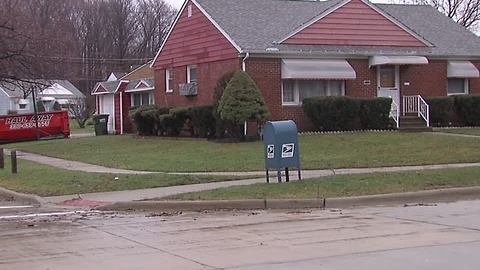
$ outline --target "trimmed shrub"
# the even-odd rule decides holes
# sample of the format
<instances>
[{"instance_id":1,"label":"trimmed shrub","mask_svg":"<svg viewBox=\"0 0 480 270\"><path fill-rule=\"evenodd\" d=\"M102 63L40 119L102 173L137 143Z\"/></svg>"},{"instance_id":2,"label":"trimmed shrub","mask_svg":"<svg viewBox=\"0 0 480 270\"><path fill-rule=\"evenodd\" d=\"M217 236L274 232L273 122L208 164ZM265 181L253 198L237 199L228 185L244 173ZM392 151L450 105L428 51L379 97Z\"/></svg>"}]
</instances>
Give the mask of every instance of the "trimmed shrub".
<instances>
[{"instance_id":1,"label":"trimmed shrub","mask_svg":"<svg viewBox=\"0 0 480 270\"><path fill-rule=\"evenodd\" d=\"M136 126L139 135L158 135L161 126L159 120L159 116L169 112L169 108L162 107L158 105L143 105L145 106L132 107L129 112L129 116L132 120Z\"/></svg>"},{"instance_id":2,"label":"trimmed shrub","mask_svg":"<svg viewBox=\"0 0 480 270\"><path fill-rule=\"evenodd\" d=\"M360 108L360 100L355 98L341 97L314 97L310 98L303 99L303 107L307 116L318 131L338 131L351 130Z\"/></svg>"},{"instance_id":3,"label":"trimmed shrub","mask_svg":"<svg viewBox=\"0 0 480 270\"><path fill-rule=\"evenodd\" d=\"M167 114L163 114L158 116L159 124L158 128L159 130L158 135L169 136L176 136L180 135L184 123L182 119L175 116L175 115L169 113Z\"/></svg>"},{"instance_id":4,"label":"trimmed shrub","mask_svg":"<svg viewBox=\"0 0 480 270\"><path fill-rule=\"evenodd\" d=\"M233 77L229 82L220 100L218 108L218 112L222 120L228 121L229 124L227 130L229 137L239 139L243 137L243 129L239 127L246 121L252 119L263 121L268 119L270 115L262 95L258 87L254 81L246 72L240 70L235 73Z\"/></svg>"},{"instance_id":5,"label":"trimmed shrub","mask_svg":"<svg viewBox=\"0 0 480 270\"><path fill-rule=\"evenodd\" d=\"M213 115L215 119L216 133L213 135L218 138L222 138L225 137L225 133L227 124L226 124L224 120L222 120L218 111L218 107L221 99L223 95L225 89L232 78L234 74L234 72L230 72L223 74L218 80L216 85L214 89L213 98Z\"/></svg>"},{"instance_id":6,"label":"trimmed shrub","mask_svg":"<svg viewBox=\"0 0 480 270\"><path fill-rule=\"evenodd\" d=\"M188 130L190 134L190 136L195 136L194 129L194 127L191 121L190 112L190 107L176 107L178 108L173 108L170 110L170 114L171 114L181 121L183 124L182 129Z\"/></svg>"},{"instance_id":7,"label":"trimmed shrub","mask_svg":"<svg viewBox=\"0 0 480 270\"><path fill-rule=\"evenodd\" d=\"M389 125L390 112L392 100L391 98L384 98L381 97L377 98L368 98L360 99L361 102L359 111L359 115L362 125L363 129L387 129Z\"/></svg>"},{"instance_id":8,"label":"trimmed shrub","mask_svg":"<svg viewBox=\"0 0 480 270\"><path fill-rule=\"evenodd\" d=\"M454 101L454 107L456 112L460 119L465 125L470 126L480 126L480 96L470 95L458 95L460 96L455 96Z\"/></svg>"},{"instance_id":9,"label":"trimmed shrub","mask_svg":"<svg viewBox=\"0 0 480 270\"><path fill-rule=\"evenodd\" d=\"M425 99L429 106L430 120L430 124L433 126L448 126L448 118L449 114L453 111L454 97L433 97L431 98L427 98Z\"/></svg>"},{"instance_id":10,"label":"trimmed shrub","mask_svg":"<svg viewBox=\"0 0 480 270\"><path fill-rule=\"evenodd\" d=\"M200 137L206 138L210 138L215 136L216 132L216 120L213 114L214 110L213 106L197 106L195 107L190 107L188 111L189 118L194 129L194 134Z\"/></svg>"}]
</instances>

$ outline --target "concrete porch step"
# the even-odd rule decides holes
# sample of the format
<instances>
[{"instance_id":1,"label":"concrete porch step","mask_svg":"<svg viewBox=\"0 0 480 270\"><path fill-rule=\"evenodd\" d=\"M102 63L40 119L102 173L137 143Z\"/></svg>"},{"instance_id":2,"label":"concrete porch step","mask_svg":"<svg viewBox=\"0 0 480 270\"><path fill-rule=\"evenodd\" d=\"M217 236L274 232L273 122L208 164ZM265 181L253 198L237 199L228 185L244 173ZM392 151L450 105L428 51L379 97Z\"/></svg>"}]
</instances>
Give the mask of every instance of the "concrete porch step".
<instances>
[{"instance_id":1,"label":"concrete porch step","mask_svg":"<svg viewBox=\"0 0 480 270\"><path fill-rule=\"evenodd\" d=\"M400 121L399 130L399 131L404 132L429 132L433 131L433 129L427 126L426 121L421 117L408 115L406 116L401 116L399 120Z\"/></svg>"}]
</instances>

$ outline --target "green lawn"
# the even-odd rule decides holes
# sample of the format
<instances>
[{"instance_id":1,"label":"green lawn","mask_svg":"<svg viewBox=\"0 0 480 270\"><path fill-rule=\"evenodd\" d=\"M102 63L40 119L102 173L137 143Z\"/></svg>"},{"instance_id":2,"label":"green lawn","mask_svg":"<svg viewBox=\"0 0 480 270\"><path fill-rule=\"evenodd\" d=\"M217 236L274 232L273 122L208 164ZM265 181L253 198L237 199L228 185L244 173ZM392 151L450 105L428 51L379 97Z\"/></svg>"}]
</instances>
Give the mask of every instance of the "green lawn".
<instances>
[{"instance_id":1,"label":"green lawn","mask_svg":"<svg viewBox=\"0 0 480 270\"><path fill-rule=\"evenodd\" d=\"M28 142L4 145L3 148L13 148L71 160L81 161L116 168L168 172L223 171L249 171L264 170L264 157L263 142L259 141L247 143L219 143L198 139L184 139L149 137L142 137L127 135L103 136L83 138ZM395 166L474 162L480 161L480 141L476 138L451 137L425 133L371 132L360 132L356 133L311 135L300 135L299 140L301 163L302 169L318 169L341 168Z\"/></svg>"},{"instance_id":2,"label":"green lawn","mask_svg":"<svg viewBox=\"0 0 480 270\"><path fill-rule=\"evenodd\" d=\"M94 126L92 125L88 125L84 127L86 128L80 128L78 124L74 119L70 119L69 121L70 131L71 134L91 133L94 133Z\"/></svg>"},{"instance_id":3,"label":"green lawn","mask_svg":"<svg viewBox=\"0 0 480 270\"><path fill-rule=\"evenodd\" d=\"M447 133L460 134L471 135L480 136L480 128L456 128L454 129L441 129L437 131L440 132Z\"/></svg>"},{"instance_id":4,"label":"green lawn","mask_svg":"<svg viewBox=\"0 0 480 270\"><path fill-rule=\"evenodd\" d=\"M19 159L18 162L18 174L12 174L11 169L10 158L5 158L5 169L0 169L0 186L18 192L36 194L42 196L50 196L99 192L129 190L182 185L233 180L244 179L247 177L217 176L174 175L165 174L163 173L144 175L120 175L101 173L90 173L60 169ZM117 175L119 180L114 180Z\"/></svg>"},{"instance_id":5,"label":"green lawn","mask_svg":"<svg viewBox=\"0 0 480 270\"><path fill-rule=\"evenodd\" d=\"M325 198L382 194L436 189L443 188L477 186L480 184L480 167L470 167L468 168L431 170L407 172L380 173L349 175L338 175L306 180L283 183L258 184L247 186L239 186L192 193L188 193L162 198L172 200L216 200L239 199L292 199Z\"/></svg>"}]
</instances>

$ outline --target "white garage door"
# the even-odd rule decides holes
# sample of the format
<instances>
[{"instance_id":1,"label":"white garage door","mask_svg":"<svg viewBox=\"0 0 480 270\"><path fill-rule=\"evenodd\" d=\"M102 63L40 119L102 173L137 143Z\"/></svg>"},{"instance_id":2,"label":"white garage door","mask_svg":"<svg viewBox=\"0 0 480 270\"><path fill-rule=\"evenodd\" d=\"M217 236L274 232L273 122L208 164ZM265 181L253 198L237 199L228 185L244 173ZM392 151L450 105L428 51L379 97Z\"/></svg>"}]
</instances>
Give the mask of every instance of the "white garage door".
<instances>
[{"instance_id":1,"label":"white garage door","mask_svg":"<svg viewBox=\"0 0 480 270\"><path fill-rule=\"evenodd\" d=\"M107 128L108 132L114 132L114 95L106 94L108 95L100 95L100 114L108 114L109 116Z\"/></svg>"}]
</instances>

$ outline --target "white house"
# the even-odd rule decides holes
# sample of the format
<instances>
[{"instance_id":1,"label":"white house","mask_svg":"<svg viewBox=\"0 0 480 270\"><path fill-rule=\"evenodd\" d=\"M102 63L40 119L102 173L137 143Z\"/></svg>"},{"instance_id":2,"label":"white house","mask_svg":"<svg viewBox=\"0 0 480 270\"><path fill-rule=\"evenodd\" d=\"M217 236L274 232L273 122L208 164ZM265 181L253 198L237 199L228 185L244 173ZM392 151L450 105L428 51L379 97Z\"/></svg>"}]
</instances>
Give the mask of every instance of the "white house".
<instances>
[{"instance_id":1,"label":"white house","mask_svg":"<svg viewBox=\"0 0 480 270\"><path fill-rule=\"evenodd\" d=\"M24 83L13 84L11 83L7 84L7 83L0 85L0 115L32 113L34 111L33 104L34 104L32 95L30 89L35 89L36 99L45 101L47 103L50 101L57 101L62 108L63 109L67 109L69 104L77 102L80 99L85 99L85 95L67 80L53 80L42 83L46 86L42 89L41 86L30 87L34 84Z\"/></svg>"}]
</instances>

